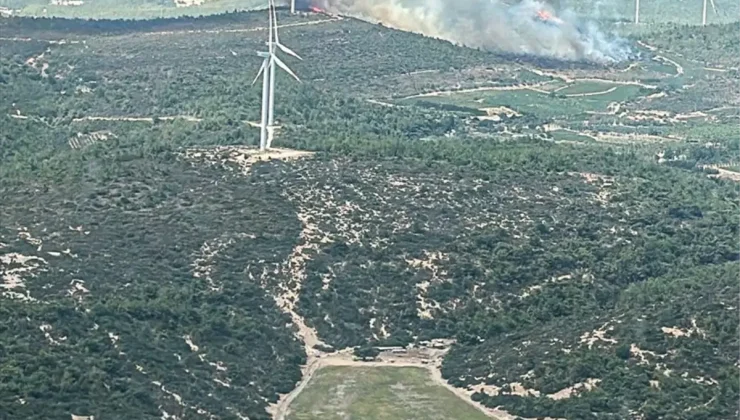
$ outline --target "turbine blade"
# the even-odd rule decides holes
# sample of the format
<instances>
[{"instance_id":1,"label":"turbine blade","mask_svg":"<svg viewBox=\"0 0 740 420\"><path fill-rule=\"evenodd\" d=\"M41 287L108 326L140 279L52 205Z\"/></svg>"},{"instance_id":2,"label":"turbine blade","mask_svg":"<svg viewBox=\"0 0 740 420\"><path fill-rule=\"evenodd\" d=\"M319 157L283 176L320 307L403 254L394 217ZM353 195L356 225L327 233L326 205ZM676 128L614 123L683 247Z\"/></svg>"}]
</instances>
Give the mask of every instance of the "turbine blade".
<instances>
[{"instance_id":1,"label":"turbine blade","mask_svg":"<svg viewBox=\"0 0 740 420\"><path fill-rule=\"evenodd\" d=\"M301 82L301 81L298 77L293 71L289 69L287 65L280 60L277 56L273 56L273 59L276 64L290 75L299 82Z\"/></svg>"},{"instance_id":2,"label":"turbine blade","mask_svg":"<svg viewBox=\"0 0 740 420\"><path fill-rule=\"evenodd\" d=\"M718 13L714 0L710 0L710 3L715 14L716 15L718 15Z\"/></svg>"},{"instance_id":3,"label":"turbine blade","mask_svg":"<svg viewBox=\"0 0 740 420\"><path fill-rule=\"evenodd\" d=\"M289 48L278 42L276 42L276 45L284 52L300 60L302 60L302 59L298 54L291 50Z\"/></svg>"},{"instance_id":4,"label":"turbine blade","mask_svg":"<svg viewBox=\"0 0 740 420\"><path fill-rule=\"evenodd\" d=\"M273 30L274 26L273 17L273 2L270 0L268 4L268 14L269 18L268 33L268 38L270 45L273 41Z\"/></svg>"},{"instance_id":5,"label":"turbine blade","mask_svg":"<svg viewBox=\"0 0 740 420\"><path fill-rule=\"evenodd\" d=\"M273 26L275 41L277 43L279 43L278 32L278 27L277 16L274 1L270 0L271 8L271 12L273 17L274 27Z\"/></svg>"},{"instance_id":6,"label":"turbine blade","mask_svg":"<svg viewBox=\"0 0 740 420\"><path fill-rule=\"evenodd\" d=\"M256 76L251 84L253 86L265 70L267 66L267 60L264 60Z\"/></svg>"},{"instance_id":7,"label":"turbine blade","mask_svg":"<svg viewBox=\"0 0 740 420\"><path fill-rule=\"evenodd\" d=\"M271 57L271 54L268 52L257 52L257 54L258 56L266 59Z\"/></svg>"}]
</instances>

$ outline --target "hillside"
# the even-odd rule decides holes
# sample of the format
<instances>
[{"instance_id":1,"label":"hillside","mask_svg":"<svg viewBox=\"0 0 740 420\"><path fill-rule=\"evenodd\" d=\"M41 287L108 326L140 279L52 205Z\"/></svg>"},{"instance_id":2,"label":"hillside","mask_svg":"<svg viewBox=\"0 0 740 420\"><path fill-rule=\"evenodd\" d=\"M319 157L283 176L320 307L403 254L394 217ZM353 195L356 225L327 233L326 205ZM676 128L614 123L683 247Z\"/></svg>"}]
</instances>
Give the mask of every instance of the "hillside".
<instances>
[{"instance_id":1,"label":"hillside","mask_svg":"<svg viewBox=\"0 0 740 420\"><path fill-rule=\"evenodd\" d=\"M254 0L128 0L124 2L113 0L0 0L0 7L17 16L81 18L94 19L141 19L186 16L200 16L233 11L250 10L265 7L266 2ZM692 0L642 2L640 9L640 22L648 24L674 23L696 25L701 23L703 2ZM635 5L633 0L621 0L606 2L595 2L591 0L574 0L567 2L556 0L545 0L541 2L567 10L571 10L582 17L597 21L632 22L634 18ZM715 0L716 11L708 5L707 19L709 23L725 23L736 21L740 8L737 2L729 0ZM398 4L413 4L413 2L403 1ZM318 5L325 4L321 1L313 2ZM504 4L516 3L513 1L505 1Z\"/></svg>"},{"instance_id":2,"label":"hillside","mask_svg":"<svg viewBox=\"0 0 740 420\"><path fill-rule=\"evenodd\" d=\"M356 346L404 346L442 338L454 343L441 360L441 377L484 406L522 418L615 419L728 419L737 417L738 369L738 185L736 181L739 60L736 23L699 28L690 34L681 26L666 26L629 38L640 59L608 66L479 51L346 18L281 14L281 40L305 58L288 62L304 83L279 75L276 112L280 126L275 149L265 157L256 156L260 91L249 87L261 60L253 52L264 46L264 13L235 13L206 17L127 22L13 18L0 20L0 56L0 241L0 404L10 418L41 419L94 415L96 419L268 419L278 401L308 375L306 365Z\"/></svg>"},{"instance_id":3,"label":"hillside","mask_svg":"<svg viewBox=\"0 0 740 420\"><path fill-rule=\"evenodd\" d=\"M249 10L261 7L264 3L254 0L128 0L124 1L110 0L0 0L0 9L4 8L14 16L75 18L92 19L145 19L184 16L200 16L230 11Z\"/></svg>"}]
</instances>

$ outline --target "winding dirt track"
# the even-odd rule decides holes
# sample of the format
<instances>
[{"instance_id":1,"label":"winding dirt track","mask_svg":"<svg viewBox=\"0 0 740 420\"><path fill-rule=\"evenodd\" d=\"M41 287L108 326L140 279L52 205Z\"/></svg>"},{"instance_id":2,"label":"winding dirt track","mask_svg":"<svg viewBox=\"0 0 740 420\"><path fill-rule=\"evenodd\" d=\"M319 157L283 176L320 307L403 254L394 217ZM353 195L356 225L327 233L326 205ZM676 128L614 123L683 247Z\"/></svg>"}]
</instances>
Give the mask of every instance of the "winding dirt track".
<instances>
[{"instance_id":1,"label":"winding dirt track","mask_svg":"<svg viewBox=\"0 0 740 420\"><path fill-rule=\"evenodd\" d=\"M398 100L402 100L426 97L433 97L447 95L470 93L485 91L506 91L523 90L525 89L538 91L548 93L544 91L537 89L537 88L546 84L548 82L536 83L538 84L526 85L500 86L487 86L475 88L452 90L442 90L419 94L398 98Z\"/></svg>"}]
</instances>

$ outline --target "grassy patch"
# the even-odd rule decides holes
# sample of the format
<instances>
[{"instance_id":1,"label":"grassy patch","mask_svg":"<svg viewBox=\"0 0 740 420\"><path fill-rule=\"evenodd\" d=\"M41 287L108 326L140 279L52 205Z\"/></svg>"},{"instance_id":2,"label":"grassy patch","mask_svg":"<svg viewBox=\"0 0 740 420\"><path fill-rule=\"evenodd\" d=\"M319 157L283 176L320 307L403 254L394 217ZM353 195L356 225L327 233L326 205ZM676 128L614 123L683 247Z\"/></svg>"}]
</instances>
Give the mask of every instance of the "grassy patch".
<instances>
[{"instance_id":1,"label":"grassy patch","mask_svg":"<svg viewBox=\"0 0 740 420\"><path fill-rule=\"evenodd\" d=\"M425 369L412 367L345 367L333 366L320 369L303 392L297 398L292 405L288 420L302 420L317 419L326 420L350 418L382 420L386 419L427 420L466 419L470 420L487 419L487 417L443 387L432 383L431 377Z\"/></svg>"},{"instance_id":2,"label":"grassy patch","mask_svg":"<svg viewBox=\"0 0 740 420\"><path fill-rule=\"evenodd\" d=\"M523 114L529 114L544 118L572 117L586 113L587 111L600 112L606 111L608 104L615 101L624 101L637 96L640 92L640 87L636 85L612 85L607 83L591 82L584 82L575 84L556 93L549 94L529 89L523 89L499 91L485 91L452 93L445 95L416 98L400 101L406 104L412 102L418 105L429 107L433 103L466 108L477 108L505 106ZM606 93L580 97L565 97L566 94L583 94L608 91L612 87L616 88Z\"/></svg>"},{"instance_id":3,"label":"grassy patch","mask_svg":"<svg viewBox=\"0 0 740 420\"><path fill-rule=\"evenodd\" d=\"M605 82L593 81L587 81L583 82L577 82L556 92L562 95L583 94L603 92L608 90L613 87L618 86L614 84Z\"/></svg>"},{"instance_id":4,"label":"grassy patch","mask_svg":"<svg viewBox=\"0 0 740 420\"><path fill-rule=\"evenodd\" d=\"M594 142L593 138L576 133L572 131L566 130L556 130L549 133L555 141L578 142L586 143L590 142Z\"/></svg>"}]
</instances>

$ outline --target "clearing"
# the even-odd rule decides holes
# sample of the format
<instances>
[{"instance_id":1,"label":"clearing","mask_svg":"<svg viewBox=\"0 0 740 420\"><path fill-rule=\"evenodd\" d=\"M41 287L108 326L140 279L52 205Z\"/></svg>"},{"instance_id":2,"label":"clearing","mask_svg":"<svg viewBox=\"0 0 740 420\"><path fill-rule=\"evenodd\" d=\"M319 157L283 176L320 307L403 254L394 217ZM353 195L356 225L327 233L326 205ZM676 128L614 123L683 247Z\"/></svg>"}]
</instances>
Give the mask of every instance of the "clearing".
<instances>
[{"instance_id":1,"label":"clearing","mask_svg":"<svg viewBox=\"0 0 740 420\"><path fill-rule=\"evenodd\" d=\"M293 420L320 419L324 420L354 418L389 419L438 419L442 420L455 419L484 420L488 417L444 387L434 383L427 369L419 367L368 367L328 366L317 371L304 391L294 400L287 418Z\"/></svg>"}]
</instances>

